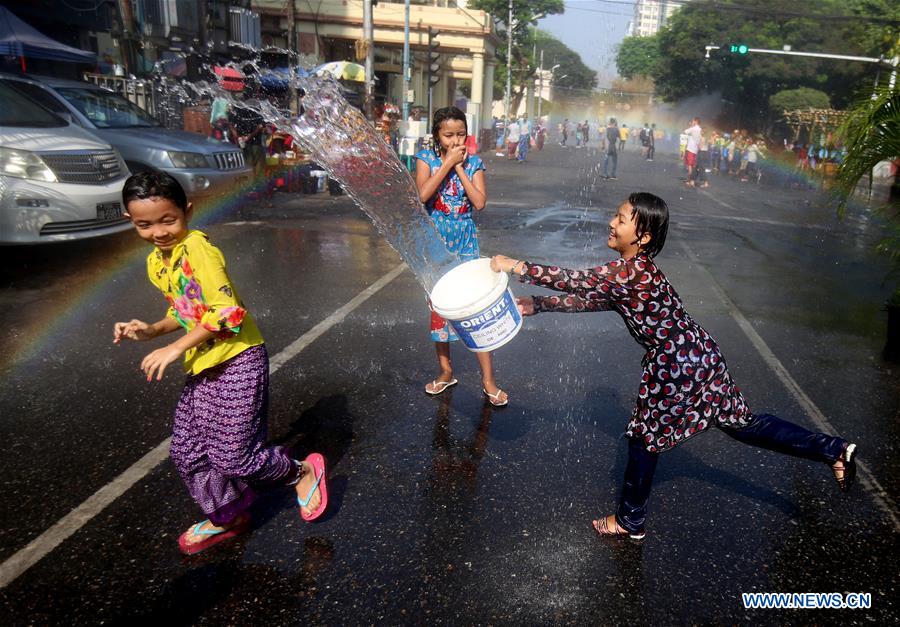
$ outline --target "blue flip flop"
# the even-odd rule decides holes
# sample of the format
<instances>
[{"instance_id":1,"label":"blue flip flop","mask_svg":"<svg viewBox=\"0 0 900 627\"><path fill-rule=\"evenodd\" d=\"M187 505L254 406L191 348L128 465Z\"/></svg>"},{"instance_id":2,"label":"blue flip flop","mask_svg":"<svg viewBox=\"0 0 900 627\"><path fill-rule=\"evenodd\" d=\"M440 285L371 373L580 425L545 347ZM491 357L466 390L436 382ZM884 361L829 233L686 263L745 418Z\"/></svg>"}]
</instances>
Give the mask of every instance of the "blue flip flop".
<instances>
[{"instance_id":1,"label":"blue flip flop","mask_svg":"<svg viewBox=\"0 0 900 627\"><path fill-rule=\"evenodd\" d=\"M211 521L205 520L196 524L188 531L184 532L178 539L179 547L182 553L190 555L200 552L222 541L226 540L242 533L248 529L250 521L250 516L245 513L241 513L234 525L227 529L202 529L203 525ZM199 536L207 536L203 541L188 543L186 538L190 535Z\"/></svg>"}]
</instances>

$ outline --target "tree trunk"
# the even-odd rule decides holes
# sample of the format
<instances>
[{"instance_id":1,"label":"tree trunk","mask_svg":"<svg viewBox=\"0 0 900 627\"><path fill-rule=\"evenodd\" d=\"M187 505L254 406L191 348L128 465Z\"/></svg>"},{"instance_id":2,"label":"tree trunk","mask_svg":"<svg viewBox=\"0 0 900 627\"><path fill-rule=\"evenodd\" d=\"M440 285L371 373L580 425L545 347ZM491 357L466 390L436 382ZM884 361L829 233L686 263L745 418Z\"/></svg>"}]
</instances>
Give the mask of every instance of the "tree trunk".
<instances>
[{"instance_id":1,"label":"tree trunk","mask_svg":"<svg viewBox=\"0 0 900 627\"><path fill-rule=\"evenodd\" d=\"M510 108L510 112L512 117L516 118L519 117L517 113L525 92L525 87L521 86L513 95L511 99Z\"/></svg>"}]
</instances>

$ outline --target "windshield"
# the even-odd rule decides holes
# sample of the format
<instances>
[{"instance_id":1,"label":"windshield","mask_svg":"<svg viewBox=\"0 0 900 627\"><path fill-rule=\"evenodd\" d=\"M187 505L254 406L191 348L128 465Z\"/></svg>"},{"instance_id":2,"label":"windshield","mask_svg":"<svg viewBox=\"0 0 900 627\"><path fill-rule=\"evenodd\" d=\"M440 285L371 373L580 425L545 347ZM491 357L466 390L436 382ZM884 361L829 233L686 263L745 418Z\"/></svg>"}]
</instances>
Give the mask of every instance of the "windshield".
<instances>
[{"instance_id":1,"label":"windshield","mask_svg":"<svg viewBox=\"0 0 900 627\"><path fill-rule=\"evenodd\" d=\"M68 122L39 106L35 106L35 102L10 87L7 81L0 81L0 126L9 127L41 128L66 127Z\"/></svg>"},{"instance_id":2,"label":"windshield","mask_svg":"<svg viewBox=\"0 0 900 627\"><path fill-rule=\"evenodd\" d=\"M156 127L160 124L146 112L126 99L114 93L98 89L86 88L57 88L56 90L69 102L74 106L98 128Z\"/></svg>"}]
</instances>

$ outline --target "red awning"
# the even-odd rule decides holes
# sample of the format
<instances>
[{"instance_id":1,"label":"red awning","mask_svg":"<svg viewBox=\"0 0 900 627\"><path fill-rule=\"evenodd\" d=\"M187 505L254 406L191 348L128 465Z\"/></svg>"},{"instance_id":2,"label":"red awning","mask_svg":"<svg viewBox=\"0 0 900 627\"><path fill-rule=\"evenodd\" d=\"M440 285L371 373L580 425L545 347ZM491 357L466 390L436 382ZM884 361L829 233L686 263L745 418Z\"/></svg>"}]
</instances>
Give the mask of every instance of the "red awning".
<instances>
[{"instance_id":1,"label":"red awning","mask_svg":"<svg viewBox=\"0 0 900 627\"><path fill-rule=\"evenodd\" d=\"M244 75L236 69L224 66L217 66L212 69L219 78L219 81L223 88L230 91L241 91L244 87Z\"/></svg>"}]
</instances>

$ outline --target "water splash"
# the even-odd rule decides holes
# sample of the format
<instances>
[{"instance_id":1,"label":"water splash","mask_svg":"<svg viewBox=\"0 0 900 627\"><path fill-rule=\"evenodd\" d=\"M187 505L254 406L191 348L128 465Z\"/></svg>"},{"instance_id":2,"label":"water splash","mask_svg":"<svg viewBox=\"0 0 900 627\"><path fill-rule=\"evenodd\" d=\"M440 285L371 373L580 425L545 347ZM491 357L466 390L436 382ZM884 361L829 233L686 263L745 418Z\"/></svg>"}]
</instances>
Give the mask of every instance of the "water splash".
<instances>
[{"instance_id":1,"label":"water splash","mask_svg":"<svg viewBox=\"0 0 900 627\"><path fill-rule=\"evenodd\" d=\"M303 113L294 119L261 84L257 97L239 98L213 81L182 82L168 87L168 103L180 104L223 99L230 105L252 111L281 131L291 134L311 159L342 185L346 193L369 217L378 231L401 256L426 291L430 292L441 276L461 262L458 256L450 251L420 202L414 181L393 150L365 117L344 97L340 83L330 76L316 76L302 69L287 80L292 93L303 93ZM244 60L239 66L227 64L246 75L264 77L269 70L253 60Z\"/></svg>"},{"instance_id":2,"label":"water splash","mask_svg":"<svg viewBox=\"0 0 900 627\"><path fill-rule=\"evenodd\" d=\"M335 80L313 77L297 79L307 94L304 99L304 112L291 126L293 135L300 144L330 176L340 182L349 196L371 219L376 228L402 257L422 285L429 293L441 276L461 262L458 256L450 251L423 207L413 180L394 152L361 113L344 99Z\"/></svg>"}]
</instances>

